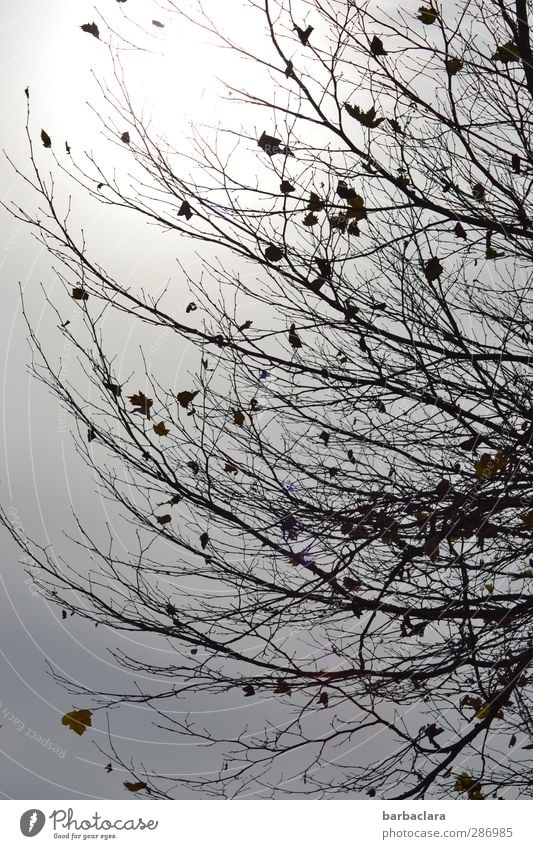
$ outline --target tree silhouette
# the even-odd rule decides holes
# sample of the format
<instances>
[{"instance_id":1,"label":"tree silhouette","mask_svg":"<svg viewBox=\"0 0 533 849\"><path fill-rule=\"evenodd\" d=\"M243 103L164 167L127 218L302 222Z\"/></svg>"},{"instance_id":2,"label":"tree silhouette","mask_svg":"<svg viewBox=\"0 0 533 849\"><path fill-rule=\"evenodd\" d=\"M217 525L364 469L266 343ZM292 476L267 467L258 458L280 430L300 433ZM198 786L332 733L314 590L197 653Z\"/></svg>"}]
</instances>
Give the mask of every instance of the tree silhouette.
<instances>
[{"instance_id":1,"label":"tree silhouette","mask_svg":"<svg viewBox=\"0 0 533 849\"><path fill-rule=\"evenodd\" d=\"M309 0L294 9L287 0L254 1L263 52L222 34L205 16L194 20L264 78L264 93L231 84L244 126L195 135L193 153L174 150L136 113L124 77L117 72L114 94L102 88L116 119L105 124L108 136L126 147L141 176L127 190L91 156L87 166L64 163L43 129L44 151L37 151L29 122L31 183L42 198L38 213L14 207L15 216L33 225L62 268L61 277L82 318L83 334L64 321L64 305L55 305L63 333L76 349L92 385L81 395L64 378L29 323L36 375L53 390L78 424L77 448L109 498L125 509L138 534L138 548L127 555L91 537L78 516L79 538L88 555L82 563L58 562L47 549L10 531L36 563L36 578L47 598L111 628L154 633L172 644L174 661L163 667L115 652L125 668L152 673L162 684L156 691L98 694L96 704L150 703L161 726L221 751L220 771L180 782L204 793L351 794L391 799L529 797L533 726L531 701L533 537L531 342L532 227L529 195L533 176L531 40L526 1L471 0L379 10L374 3ZM180 299L170 289L157 299L116 279L100 264L64 212L43 172L52 161L98 201L137 213L166 232L199 242L203 275L182 271ZM109 311L187 340L197 353L198 368L174 387L162 381L153 362L127 375L116 370L103 323ZM192 690L240 707L242 700L278 700L284 721L233 736L165 712ZM164 797L177 782L140 772L133 786ZM112 761L126 763L111 738ZM164 14L186 15L169 1Z\"/></svg>"}]
</instances>

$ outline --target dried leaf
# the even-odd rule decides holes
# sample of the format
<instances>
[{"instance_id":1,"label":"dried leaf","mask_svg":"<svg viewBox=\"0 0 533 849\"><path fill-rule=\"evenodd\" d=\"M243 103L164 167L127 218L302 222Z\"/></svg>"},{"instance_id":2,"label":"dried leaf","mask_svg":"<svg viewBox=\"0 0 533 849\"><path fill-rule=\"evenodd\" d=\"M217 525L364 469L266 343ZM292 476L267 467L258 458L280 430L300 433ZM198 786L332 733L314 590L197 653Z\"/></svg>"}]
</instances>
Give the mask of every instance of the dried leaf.
<instances>
[{"instance_id":1,"label":"dried leaf","mask_svg":"<svg viewBox=\"0 0 533 849\"><path fill-rule=\"evenodd\" d=\"M133 407L137 408L134 412L140 412L148 418L150 418L150 409L153 404L153 400L149 398L148 399L140 389L138 393L128 397Z\"/></svg>"},{"instance_id":2,"label":"dried leaf","mask_svg":"<svg viewBox=\"0 0 533 849\"><path fill-rule=\"evenodd\" d=\"M97 25L93 21L93 23L81 25L80 28L85 32L92 35L96 38L99 38L99 30Z\"/></svg>"},{"instance_id":3,"label":"dried leaf","mask_svg":"<svg viewBox=\"0 0 533 849\"><path fill-rule=\"evenodd\" d=\"M61 722L79 736L83 735L87 728L88 727L92 727L92 712L87 709L83 709L79 710L73 710L65 714L62 718Z\"/></svg>"},{"instance_id":4,"label":"dried leaf","mask_svg":"<svg viewBox=\"0 0 533 849\"><path fill-rule=\"evenodd\" d=\"M432 7L420 6L418 12L419 10L418 20L427 25L431 25L435 23L439 16L437 10Z\"/></svg>"},{"instance_id":5,"label":"dried leaf","mask_svg":"<svg viewBox=\"0 0 533 849\"><path fill-rule=\"evenodd\" d=\"M156 434L161 437L166 436L170 433L169 429L166 427L165 423L161 421L157 424L154 424L153 429Z\"/></svg>"},{"instance_id":6,"label":"dried leaf","mask_svg":"<svg viewBox=\"0 0 533 849\"><path fill-rule=\"evenodd\" d=\"M184 408L188 408L189 405L199 393L199 391L193 391L195 392L187 391L181 391L177 396L178 403Z\"/></svg>"},{"instance_id":7,"label":"dried leaf","mask_svg":"<svg viewBox=\"0 0 533 849\"><path fill-rule=\"evenodd\" d=\"M509 41L501 46L498 46L495 52L491 57L493 61L507 64L511 62L520 61L521 58L518 46L513 41Z\"/></svg>"},{"instance_id":8,"label":"dried leaf","mask_svg":"<svg viewBox=\"0 0 533 849\"><path fill-rule=\"evenodd\" d=\"M72 298L76 300L81 300L86 301L89 297L88 293L81 287L74 287L71 294Z\"/></svg>"},{"instance_id":9,"label":"dried leaf","mask_svg":"<svg viewBox=\"0 0 533 849\"><path fill-rule=\"evenodd\" d=\"M267 155L271 157L277 154L283 154L289 156L293 155L289 147L287 146L281 148L281 140L268 134L263 132L258 141L258 145Z\"/></svg>"},{"instance_id":10,"label":"dried leaf","mask_svg":"<svg viewBox=\"0 0 533 849\"><path fill-rule=\"evenodd\" d=\"M298 35L299 39L303 46L307 46L309 38L313 30L313 26L308 26L305 30L296 25L295 24L294 29Z\"/></svg>"},{"instance_id":11,"label":"dried leaf","mask_svg":"<svg viewBox=\"0 0 533 849\"><path fill-rule=\"evenodd\" d=\"M451 58L446 61L446 69L449 75L453 76L463 69L464 65L463 60L456 58Z\"/></svg>"},{"instance_id":12,"label":"dried leaf","mask_svg":"<svg viewBox=\"0 0 533 849\"><path fill-rule=\"evenodd\" d=\"M384 47L382 40L378 36L374 36L371 42L370 46L370 50L373 56L386 56L387 52Z\"/></svg>"},{"instance_id":13,"label":"dried leaf","mask_svg":"<svg viewBox=\"0 0 533 849\"><path fill-rule=\"evenodd\" d=\"M124 786L129 792L135 793L143 790L147 790L149 788L145 782L124 782Z\"/></svg>"},{"instance_id":14,"label":"dried leaf","mask_svg":"<svg viewBox=\"0 0 533 849\"><path fill-rule=\"evenodd\" d=\"M184 200L182 203L178 212L178 216L184 216L187 221L191 219L193 215L193 211L188 201Z\"/></svg>"},{"instance_id":15,"label":"dried leaf","mask_svg":"<svg viewBox=\"0 0 533 849\"><path fill-rule=\"evenodd\" d=\"M493 456L487 453L482 454L481 458L476 462L474 467L476 477L481 478L488 478L493 477L506 467L508 460L506 456L502 452L498 452Z\"/></svg>"},{"instance_id":16,"label":"dried leaf","mask_svg":"<svg viewBox=\"0 0 533 849\"><path fill-rule=\"evenodd\" d=\"M386 119L376 117L377 114L374 106L370 107L365 113L358 105L352 106L346 102L345 106L346 110L350 116L367 128L376 128Z\"/></svg>"},{"instance_id":17,"label":"dried leaf","mask_svg":"<svg viewBox=\"0 0 533 849\"><path fill-rule=\"evenodd\" d=\"M51 148L51 139L47 132L43 129L41 131L41 139L44 147L47 148Z\"/></svg>"},{"instance_id":18,"label":"dried leaf","mask_svg":"<svg viewBox=\"0 0 533 849\"><path fill-rule=\"evenodd\" d=\"M424 273L428 282L432 282L440 277L444 269L437 257L433 257L424 265Z\"/></svg>"},{"instance_id":19,"label":"dried leaf","mask_svg":"<svg viewBox=\"0 0 533 849\"><path fill-rule=\"evenodd\" d=\"M348 217L359 221L367 218L367 212L365 206L364 199L356 193L353 193L347 200L349 208L346 213Z\"/></svg>"},{"instance_id":20,"label":"dried leaf","mask_svg":"<svg viewBox=\"0 0 533 849\"><path fill-rule=\"evenodd\" d=\"M294 322L290 327L288 337L289 342L294 349L300 348L302 347L302 343L300 338L296 331Z\"/></svg>"},{"instance_id":21,"label":"dried leaf","mask_svg":"<svg viewBox=\"0 0 533 849\"><path fill-rule=\"evenodd\" d=\"M273 263L278 262L283 258L284 254L283 250L279 247L275 245L271 244L266 248L265 253L265 257L268 261Z\"/></svg>"}]
</instances>

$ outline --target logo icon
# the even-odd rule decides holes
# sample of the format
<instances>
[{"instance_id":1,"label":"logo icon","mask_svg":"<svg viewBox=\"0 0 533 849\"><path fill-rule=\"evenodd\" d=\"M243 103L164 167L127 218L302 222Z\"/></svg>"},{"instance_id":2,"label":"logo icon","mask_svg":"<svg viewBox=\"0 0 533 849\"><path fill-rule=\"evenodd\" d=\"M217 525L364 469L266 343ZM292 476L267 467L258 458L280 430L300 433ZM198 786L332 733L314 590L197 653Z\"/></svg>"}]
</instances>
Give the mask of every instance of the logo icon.
<instances>
[{"instance_id":1,"label":"logo icon","mask_svg":"<svg viewBox=\"0 0 533 849\"><path fill-rule=\"evenodd\" d=\"M33 837L40 833L44 826L46 821L46 816L41 810L35 809L31 809L23 813L20 819L20 829L23 835L27 837Z\"/></svg>"}]
</instances>

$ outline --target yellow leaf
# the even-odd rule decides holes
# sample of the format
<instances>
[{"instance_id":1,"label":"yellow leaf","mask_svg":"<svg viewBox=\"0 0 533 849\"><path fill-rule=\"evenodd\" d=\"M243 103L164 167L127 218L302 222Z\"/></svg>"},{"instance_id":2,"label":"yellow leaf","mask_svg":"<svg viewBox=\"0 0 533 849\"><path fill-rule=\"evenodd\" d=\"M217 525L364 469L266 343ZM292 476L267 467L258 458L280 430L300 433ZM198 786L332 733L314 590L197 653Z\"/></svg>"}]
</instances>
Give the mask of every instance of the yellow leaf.
<instances>
[{"instance_id":1,"label":"yellow leaf","mask_svg":"<svg viewBox=\"0 0 533 849\"><path fill-rule=\"evenodd\" d=\"M438 17L438 11L431 7L420 6L418 11L419 11L418 19L425 24L429 25L434 24Z\"/></svg>"},{"instance_id":2,"label":"yellow leaf","mask_svg":"<svg viewBox=\"0 0 533 849\"><path fill-rule=\"evenodd\" d=\"M450 76L453 76L463 69L464 65L463 61L457 58L451 58L446 61L446 69Z\"/></svg>"},{"instance_id":3,"label":"yellow leaf","mask_svg":"<svg viewBox=\"0 0 533 849\"><path fill-rule=\"evenodd\" d=\"M476 476L480 478L487 478L494 477L498 472L504 470L508 461L506 456L502 452L498 452L493 456L487 453L484 453L474 466Z\"/></svg>"},{"instance_id":4,"label":"yellow leaf","mask_svg":"<svg viewBox=\"0 0 533 849\"><path fill-rule=\"evenodd\" d=\"M359 221L367 218L367 214L365 206L364 200L359 194L354 194L347 199L347 202L350 208L346 213L348 217Z\"/></svg>"},{"instance_id":5,"label":"yellow leaf","mask_svg":"<svg viewBox=\"0 0 533 849\"><path fill-rule=\"evenodd\" d=\"M475 715L475 718L482 720L486 719L490 714L492 706L490 702L484 704L477 712ZM503 718L503 711L499 710L494 713L494 718Z\"/></svg>"},{"instance_id":6,"label":"yellow leaf","mask_svg":"<svg viewBox=\"0 0 533 849\"><path fill-rule=\"evenodd\" d=\"M494 590L494 584L491 582L487 582L485 585L486 590L490 593L488 594L492 594Z\"/></svg>"},{"instance_id":7,"label":"yellow leaf","mask_svg":"<svg viewBox=\"0 0 533 849\"><path fill-rule=\"evenodd\" d=\"M497 47L497 49L491 57L493 61L507 64L507 63L515 61L520 61L520 52L517 46L514 42L510 41L502 45Z\"/></svg>"},{"instance_id":8,"label":"yellow leaf","mask_svg":"<svg viewBox=\"0 0 533 849\"><path fill-rule=\"evenodd\" d=\"M80 736L84 733L87 727L91 727L92 723L91 719L92 715L91 711L87 709L83 709L79 710L74 710L67 713L62 717L61 723L68 727L74 732Z\"/></svg>"}]
</instances>

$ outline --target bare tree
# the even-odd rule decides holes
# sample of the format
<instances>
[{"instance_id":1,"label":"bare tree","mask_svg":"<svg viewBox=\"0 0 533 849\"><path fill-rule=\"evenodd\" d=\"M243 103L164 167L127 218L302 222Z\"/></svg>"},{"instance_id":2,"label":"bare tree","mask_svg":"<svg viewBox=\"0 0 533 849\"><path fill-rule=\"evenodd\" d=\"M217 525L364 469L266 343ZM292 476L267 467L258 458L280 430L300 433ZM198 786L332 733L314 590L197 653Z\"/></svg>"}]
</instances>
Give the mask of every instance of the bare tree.
<instances>
[{"instance_id":1,"label":"bare tree","mask_svg":"<svg viewBox=\"0 0 533 849\"><path fill-rule=\"evenodd\" d=\"M531 212L533 71L526 1L470 0L381 10L370 2L258 0L249 4L256 12L263 51L236 41L200 11L197 18L165 0L159 25L175 14L208 32L250 69L251 89L232 81L229 94L247 124L197 132L185 154L157 136L136 109L117 53L113 87L101 86L111 117L104 118L104 134L129 151L134 171L122 181L89 156L74 163L44 132L39 153L28 115L29 181L41 197L38 212L13 206L14 215L36 227L82 317L83 334L64 323L65 302L54 304L62 331L76 349L91 386L89 393L69 384L28 322L37 376L53 390L78 424L77 449L111 500L126 510L139 544L126 558L112 542L93 539L77 516L79 540L87 555L74 565L11 531L35 562L35 575L46 597L111 628L154 633L173 645L176 661L161 668L121 653L113 655L127 668L156 674L161 686L153 691L105 693L93 698L99 709L122 702L148 702L162 727L220 751L220 773L180 782L204 793L366 794L383 798L529 797L533 729L530 694L533 495L531 441L533 430L530 375L532 250ZM157 298L123 283L102 266L73 224L46 170L51 155L55 168L93 198L199 243L204 272L198 277L182 267L183 294L179 304L170 288ZM170 386L147 356L130 376L117 372L102 321L110 313L188 340L197 352L197 370L178 387ZM168 707L191 692L211 694L225 703L277 697L287 721L230 740L217 728L171 718ZM135 789L163 796L177 792L171 779L137 770ZM367 742L379 731L380 755ZM111 737L112 759L125 763ZM103 24L87 34L104 38Z\"/></svg>"}]
</instances>

